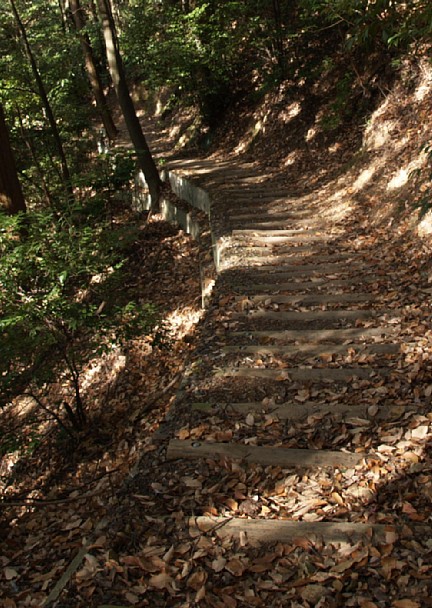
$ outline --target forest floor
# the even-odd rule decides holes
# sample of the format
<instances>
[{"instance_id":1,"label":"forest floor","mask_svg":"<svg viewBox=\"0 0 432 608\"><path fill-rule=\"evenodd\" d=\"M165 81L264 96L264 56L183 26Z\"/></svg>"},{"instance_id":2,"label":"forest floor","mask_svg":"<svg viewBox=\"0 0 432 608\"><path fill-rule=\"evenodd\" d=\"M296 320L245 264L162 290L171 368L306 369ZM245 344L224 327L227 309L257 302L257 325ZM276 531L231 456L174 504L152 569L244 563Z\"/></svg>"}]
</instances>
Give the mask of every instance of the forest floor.
<instances>
[{"instance_id":1,"label":"forest floor","mask_svg":"<svg viewBox=\"0 0 432 608\"><path fill-rule=\"evenodd\" d=\"M432 224L427 213L420 221L418 208L430 184L423 173L415 185L409 175L426 165L420 147L431 138L431 70L421 63L406 67L404 77L381 95L367 125L358 123L332 130L322 129L326 107L309 91L283 89L269 95L257 108L236 115L206 154L176 150L176 143L191 125L192 117L168 124L143 121L158 156L208 189L213 195L215 220L219 233L226 236L240 212L258 191L270 221L279 222L289 207L308 211L309 220L320 218L320 231L335 234L335 253L362 254L363 265L376 271L369 292L378 306L405 310L404 322L397 328L401 341L415 345L397 361L410 369L402 383L372 383L358 402L369 414L349 424L337 420L337 434L324 418L295 421L289 429L271 410L289 398L285 362L276 358L269 363L282 374L270 396L264 382L239 384L245 402L258 398L266 411L255 414L216 412L204 418L183 405L161 434L158 429L172 407L184 370L192 371L187 390L198 391L204 402L211 390L224 404L230 402L226 383L216 380L213 371L219 347L226 344L226 330L236 329L235 315L253 307L247 296L242 295L242 280L233 267L219 280L207 311L200 309L199 245L155 215L149 224L132 216L126 221L142 221L142 237L137 244L124 282L135 287L137 300L154 302L164 311L169 340L157 347L144 335L125 350L91 362L85 375L85 392L92 422L73 452L40 414L21 401L2 414L1 425L12 437L19 428L26 449L7 452L1 461L1 479L14 481L4 486L2 504L0 605L10 608L49 605L62 607L185 606L222 607L262 606L325 607L340 606L414 608L431 605L432 546L430 537L408 533L415 524L430 526L431 480L432 312L429 305L432 277L430 266ZM180 440L247 441L252 445L277 445L283 435L285 447L312 446L320 450L338 446L354 451L372 447L382 457L372 465L368 479L360 477L349 492L342 473L297 475L280 467L246 466L206 458L196 463L166 460L167 434ZM325 512L331 521L363 521L365 511L369 521L389 526L383 543L326 543L302 538L255 547L246 539L218 538L216 527L189 525L189 516L203 515L319 522ZM401 408L398 416L385 423L374 417L383 400ZM295 386L294 401L301 405L313 397L314 388ZM406 529L400 539L392 527L396 515ZM250 366L260 368L269 361L260 355ZM324 361L334 369L343 365L338 358ZM336 403L332 386L320 390ZM266 194L271 196L270 206L265 207ZM261 484L264 476L271 490ZM397 465L387 456L396 455Z\"/></svg>"}]
</instances>

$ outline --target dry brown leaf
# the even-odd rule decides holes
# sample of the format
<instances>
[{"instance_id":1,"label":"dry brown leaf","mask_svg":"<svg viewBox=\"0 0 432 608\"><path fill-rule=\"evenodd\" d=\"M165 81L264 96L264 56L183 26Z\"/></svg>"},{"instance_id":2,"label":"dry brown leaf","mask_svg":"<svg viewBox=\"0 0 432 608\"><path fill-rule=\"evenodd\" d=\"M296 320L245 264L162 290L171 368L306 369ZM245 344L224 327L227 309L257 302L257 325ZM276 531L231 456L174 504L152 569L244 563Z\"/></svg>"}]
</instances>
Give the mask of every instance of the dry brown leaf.
<instances>
[{"instance_id":1,"label":"dry brown leaf","mask_svg":"<svg viewBox=\"0 0 432 608\"><path fill-rule=\"evenodd\" d=\"M226 558L219 556L219 557L215 559L211 562L211 566L215 573L216 572L220 572L224 569L227 562Z\"/></svg>"},{"instance_id":2,"label":"dry brown leaf","mask_svg":"<svg viewBox=\"0 0 432 608\"><path fill-rule=\"evenodd\" d=\"M198 603L205 598L206 592L206 588L204 584L199 590L198 588L195 598L195 603Z\"/></svg>"},{"instance_id":3,"label":"dry brown leaf","mask_svg":"<svg viewBox=\"0 0 432 608\"><path fill-rule=\"evenodd\" d=\"M225 569L233 575L238 577L242 575L246 568L246 565L239 559L235 558L227 562L225 566Z\"/></svg>"},{"instance_id":4,"label":"dry brown leaf","mask_svg":"<svg viewBox=\"0 0 432 608\"><path fill-rule=\"evenodd\" d=\"M173 580L171 576L165 572L150 577L149 582L150 586L161 590L164 589L168 590L172 590L173 586Z\"/></svg>"},{"instance_id":5,"label":"dry brown leaf","mask_svg":"<svg viewBox=\"0 0 432 608\"><path fill-rule=\"evenodd\" d=\"M421 608L421 604L419 602L409 599L403 599L399 600L395 600L392 604L392 608Z\"/></svg>"},{"instance_id":6,"label":"dry brown leaf","mask_svg":"<svg viewBox=\"0 0 432 608\"><path fill-rule=\"evenodd\" d=\"M18 577L18 571L11 567L5 567L3 570L4 576L7 581L13 580L14 578Z\"/></svg>"},{"instance_id":7,"label":"dry brown leaf","mask_svg":"<svg viewBox=\"0 0 432 608\"><path fill-rule=\"evenodd\" d=\"M335 565L331 570L332 572L341 573L342 573L351 568L356 561L356 560L351 559L349 560L345 560Z\"/></svg>"},{"instance_id":8,"label":"dry brown leaf","mask_svg":"<svg viewBox=\"0 0 432 608\"><path fill-rule=\"evenodd\" d=\"M187 586L197 591L203 586L207 579L207 575L204 571L200 570L198 570L191 574L187 581Z\"/></svg>"},{"instance_id":9,"label":"dry brown leaf","mask_svg":"<svg viewBox=\"0 0 432 608\"><path fill-rule=\"evenodd\" d=\"M328 592L324 586L317 584L310 584L303 588L300 592L302 599L312 604L312 605L316 605L320 600L322 598L326 596Z\"/></svg>"}]
</instances>

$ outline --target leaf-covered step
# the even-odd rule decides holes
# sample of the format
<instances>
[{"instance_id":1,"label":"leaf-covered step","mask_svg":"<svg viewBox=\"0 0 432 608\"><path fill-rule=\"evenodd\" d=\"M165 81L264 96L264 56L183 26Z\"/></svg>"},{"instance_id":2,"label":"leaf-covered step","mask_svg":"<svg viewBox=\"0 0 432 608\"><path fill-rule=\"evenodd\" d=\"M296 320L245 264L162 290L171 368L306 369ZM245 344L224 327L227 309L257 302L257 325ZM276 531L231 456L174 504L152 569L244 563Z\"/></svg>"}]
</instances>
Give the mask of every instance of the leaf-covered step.
<instances>
[{"instance_id":1,"label":"leaf-covered step","mask_svg":"<svg viewBox=\"0 0 432 608\"><path fill-rule=\"evenodd\" d=\"M265 246L269 248L282 248L294 245L299 248L304 244L331 244L331 239L328 234L320 232L316 230L293 230L291 231L284 231L287 233L284 236L268 235L259 236L256 232L244 235L238 234L238 231L234 231L233 238L233 242L239 246L249 246L254 247Z\"/></svg>"},{"instance_id":2,"label":"leaf-covered step","mask_svg":"<svg viewBox=\"0 0 432 608\"><path fill-rule=\"evenodd\" d=\"M241 238L264 239L270 241L279 241L279 239L284 240L293 236L302 236L306 234L313 234L325 236L327 238L333 234L341 234L333 230L333 232L329 232L325 227L321 228L316 227L312 228L302 228L281 229L275 230L257 230L245 228L243 229L234 229L231 233L234 238Z\"/></svg>"},{"instance_id":3,"label":"leaf-covered step","mask_svg":"<svg viewBox=\"0 0 432 608\"><path fill-rule=\"evenodd\" d=\"M418 405L384 405L377 406L368 404L330 403L311 402L307 401L301 403L293 401L279 404L269 404L265 405L261 402L242 402L224 403L199 402L191 404L192 410L210 414L221 412L233 412L246 416L250 414L270 414L282 420L301 420L314 415L324 416L328 415L341 416L347 419L351 418L385 420L399 419L405 412L418 408Z\"/></svg>"},{"instance_id":4,"label":"leaf-covered step","mask_svg":"<svg viewBox=\"0 0 432 608\"><path fill-rule=\"evenodd\" d=\"M293 248L291 252L279 252L266 249L262 250L258 255L252 255L256 252L244 249L236 249L232 248L225 251L221 257L225 261L238 261L239 265L245 262L249 265L255 265L273 267L283 264L290 269L300 267L308 269L326 264L354 264L359 265L363 261L355 259L352 255L346 254L317 254L299 255L296 250L298 248Z\"/></svg>"},{"instance_id":5,"label":"leaf-covered step","mask_svg":"<svg viewBox=\"0 0 432 608\"><path fill-rule=\"evenodd\" d=\"M300 306L309 306L331 304L346 304L370 302L372 298L371 294L367 293L358 292L356 293L319 293L302 295L256 294L248 296L246 302L244 296L235 296L235 301L243 302L246 307L248 302L255 303L263 303L267 305L276 304L290 304Z\"/></svg>"},{"instance_id":6,"label":"leaf-covered step","mask_svg":"<svg viewBox=\"0 0 432 608\"><path fill-rule=\"evenodd\" d=\"M309 356L329 356L341 354L366 355L392 355L401 353L401 345L397 343L379 343L364 345L366 344L334 344L318 345L315 343L309 344L294 344L282 346L262 345L257 344L235 345L228 345L221 348L222 352L228 354L240 354L290 356L295 356L300 353Z\"/></svg>"},{"instance_id":7,"label":"leaf-covered step","mask_svg":"<svg viewBox=\"0 0 432 608\"><path fill-rule=\"evenodd\" d=\"M290 381L310 383L333 383L337 384L350 382L354 378L371 380L379 376L384 377L389 375L391 371L389 368L379 367L374 368L367 366L362 367L340 368L322 367L324 368L297 367L276 369L272 368L234 367L218 368L215 374L218 377L226 377L255 379L260 378L264 380L279 381Z\"/></svg>"},{"instance_id":8,"label":"leaf-covered step","mask_svg":"<svg viewBox=\"0 0 432 608\"><path fill-rule=\"evenodd\" d=\"M286 311L251 310L243 312L232 312L232 319L240 319L245 322L258 320L269 321L274 321L280 323L291 323L300 325L309 323L332 324L343 322L356 323L354 322L375 319L382 319L386 321L385 317L395 322L399 320L400 316L396 310L376 310L372 309L346 310L337 310Z\"/></svg>"},{"instance_id":9,"label":"leaf-covered step","mask_svg":"<svg viewBox=\"0 0 432 608\"><path fill-rule=\"evenodd\" d=\"M311 263L305 263L301 259L299 264L290 263L277 266L269 264L263 264L257 263L253 271L256 275L255 280L261 275L265 276L267 280L271 278L277 281L281 281L286 279L291 280L295 275L312 276L324 276L328 274L335 275L340 274L344 275L355 274L357 275L364 270L364 265L360 260L354 261L341 260L340 262L320 264L311 260ZM248 270L247 265L244 270ZM238 269L243 268L241 265ZM359 277L359 281L363 280Z\"/></svg>"},{"instance_id":10,"label":"leaf-covered step","mask_svg":"<svg viewBox=\"0 0 432 608\"><path fill-rule=\"evenodd\" d=\"M248 221L239 219L237 219L230 221L230 229L245 228L256 231L259 230L271 230L292 229L296 226L308 226L319 225L310 216L304 215L306 216L301 216L276 220L257 220L252 217Z\"/></svg>"},{"instance_id":11,"label":"leaf-covered step","mask_svg":"<svg viewBox=\"0 0 432 608\"><path fill-rule=\"evenodd\" d=\"M318 278L307 281L300 280L287 282L280 282L276 274L269 275L273 282L259 283L254 283L255 276L250 283L245 281L243 285L236 282L233 286L233 292L246 294L253 293L268 292L276 294L280 292L305 292L318 289L323 295L328 290L343 288L351 289L360 287L374 282L375 277L362 277L360 286L354 279Z\"/></svg>"},{"instance_id":12,"label":"leaf-covered step","mask_svg":"<svg viewBox=\"0 0 432 608\"><path fill-rule=\"evenodd\" d=\"M270 231L238 230L233 230L231 234L234 242L241 244L267 244L271 246L278 246L298 242L297 239L311 241L316 240L318 241L329 242L331 238L337 236L314 228L308 229L299 228L290 230Z\"/></svg>"},{"instance_id":13,"label":"leaf-covered step","mask_svg":"<svg viewBox=\"0 0 432 608\"><path fill-rule=\"evenodd\" d=\"M234 331L227 335L235 339L239 338L252 340L256 342L260 341L266 344L273 342L292 343L290 342L307 343L338 343L342 342L352 344L359 341L363 343L367 340L372 340L376 341L389 339L398 333L399 329L396 325L381 326L365 328L348 328L316 329L278 330L274 331L270 330L262 331Z\"/></svg>"},{"instance_id":14,"label":"leaf-covered step","mask_svg":"<svg viewBox=\"0 0 432 608\"><path fill-rule=\"evenodd\" d=\"M198 440L188 440L172 439L169 443L166 456L168 460L177 459L227 458L240 460L244 462L260 464L266 466L277 466L283 468L297 467L301 468L316 467L327 467L350 468L354 467L361 463L367 455L363 453L351 453L339 451L299 449L278 447L256 446L228 443L209 442Z\"/></svg>"},{"instance_id":15,"label":"leaf-covered step","mask_svg":"<svg viewBox=\"0 0 432 608\"><path fill-rule=\"evenodd\" d=\"M394 543L397 536L397 530L393 527L380 524L349 522L313 522L291 521L276 519L253 519L200 516L189 518L188 522L190 535L194 537L212 533L222 539L227 538L240 541L255 545L274 543L290 543L304 539L312 542L343 543L353 544L362 541L369 543L382 543L389 544Z\"/></svg>"}]
</instances>

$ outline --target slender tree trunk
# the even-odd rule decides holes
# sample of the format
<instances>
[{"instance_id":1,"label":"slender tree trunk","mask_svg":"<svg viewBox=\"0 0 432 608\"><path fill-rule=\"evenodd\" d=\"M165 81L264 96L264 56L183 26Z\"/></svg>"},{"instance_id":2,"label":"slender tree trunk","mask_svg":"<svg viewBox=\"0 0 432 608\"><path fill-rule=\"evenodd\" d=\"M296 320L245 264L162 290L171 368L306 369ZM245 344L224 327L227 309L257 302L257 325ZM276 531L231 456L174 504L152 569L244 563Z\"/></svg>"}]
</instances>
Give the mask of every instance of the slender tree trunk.
<instances>
[{"instance_id":1,"label":"slender tree trunk","mask_svg":"<svg viewBox=\"0 0 432 608\"><path fill-rule=\"evenodd\" d=\"M119 49L114 22L111 11L109 0L97 0L98 7L102 25L102 29L105 41L108 65L121 110L123 114L129 134L137 155L139 167L143 171L150 193L152 210L157 210L158 206L161 186L161 180L156 165L152 156L135 110L133 102L127 84L122 60Z\"/></svg>"},{"instance_id":2,"label":"slender tree trunk","mask_svg":"<svg viewBox=\"0 0 432 608\"><path fill-rule=\"evenodd\" d=\"M272 0L276 35L275 37L276 49L281 76L284 77L286 73L286 59L284 45L284 39L282 18L280 0Z\"/></svg>"},{"instance_id":3,"label":"slender tree trunk","mask_svg":"<svg viewBox=\"0 0 432 608\"><path fill-rule=\"evenodd\" d=\"M95 64L93 51L89 37L85 32L86 17L83 9L80 4L80 0L69 0L70 7L84 57L85 62L85 66L98 111L103 123L107 136L111 141L115 139L118 133L108 106L100 76Z\"/></svg>"},{"instance_id":4,"label":"slender tree trunk","mask_svg":"<svg viewBox=\"0 0 432 608\"><path fill-rule=\"evenodd\" d=\"M58 0L58 4L61 16L61 20L63 33L67 34L66 33L68 29L67 24L68 20L67 19L67 13L66 8L64 4L64 0Z\"/></svg>"},{"instance_id":5,"label":"slender tree trunk","mask_svg":"<svg viewBox=\"0 0 432 608\"><path fill-rule=\"evenodd\" d=\"M20 108L17 105L16 110L18 119L20 126L20 130L22 138L25 144L28 149L37 173L38 179L40 182L42 190L45 196L47 202L50 207L54 207L54 203L45 178L44 173L37 157L37 154L35 148L31 139L26 132Z\"/></svg>"},{"instance_id":6,"label":"slender tree trunk","mask_svg":"<svg viewBox=\"0 0 432 608\"><path fill-rule=\"evenodd\" d=\"M68 195L73 199L73 193L69 169L66 157L56 122L38 66L27 36L26 30L21 19L14 0L9 0L15 20L19 30L32 71L46 114L56 146L61 165L62 175Z\"/></svg>"},{"instance_id":7,"label":"slender tree trunk","mask_svg":"<svg viewBox=\"0 0 432 608\"><path fill-rule=\"evenodd\" d=\"M0 205L10 214L16 214L20 212L26 212L26 206L21 187L17 174L15 163L10 143L9 135L6 124L3 108L0 102Z\"/></svg>"}]
</instances>

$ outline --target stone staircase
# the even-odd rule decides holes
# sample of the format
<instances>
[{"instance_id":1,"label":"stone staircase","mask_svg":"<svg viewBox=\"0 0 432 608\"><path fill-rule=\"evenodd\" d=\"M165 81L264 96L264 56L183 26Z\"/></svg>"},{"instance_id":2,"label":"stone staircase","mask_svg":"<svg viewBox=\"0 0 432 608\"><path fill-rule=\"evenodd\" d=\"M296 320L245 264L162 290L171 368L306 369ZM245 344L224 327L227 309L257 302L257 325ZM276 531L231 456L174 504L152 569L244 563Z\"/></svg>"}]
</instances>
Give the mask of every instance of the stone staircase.
<instances>
[{"instance_id":1,"label":"stone staircase","mask_svg":"<svg viewBox=\"0 0 432 608\"><path fill-rule=\"evenodd\" d=\"M211 488L202 504L196 504L184 515L191 531L203 531L254 543L318 538L326 542L385 541L402 532L405 524L386 508L380 511L379 489L373 478L392 456L380 451L380 439L375 431L378 424L393 426L411 411L422 412L410 385L410 368L404 357L411 345L403 336L408 314L392 287L379 252L357 247L355 233L346 232L343 223L320 216L313 200L297 200L272 182L254 184L253 166L221 167L209 162L190 162L186 172L197 177L196 184L210 194L209 216L216 245L218 273L212 302L203 327L202 344L185 378L175 411L191 416L189 428L178 429L168 443L166 459L176 461L191 484L203 467L215 482L229 471L253 468L253 485L257 494L246 484L233 485L233 504L230 510L216 504ZM277 496L309 495L305 509L291 512ZM265 506L280 502L279 516ZM182 167L181 161L171 164L171 171ZM238 507L253 502L261 508Z\"/></svg>"}]
</instances>

